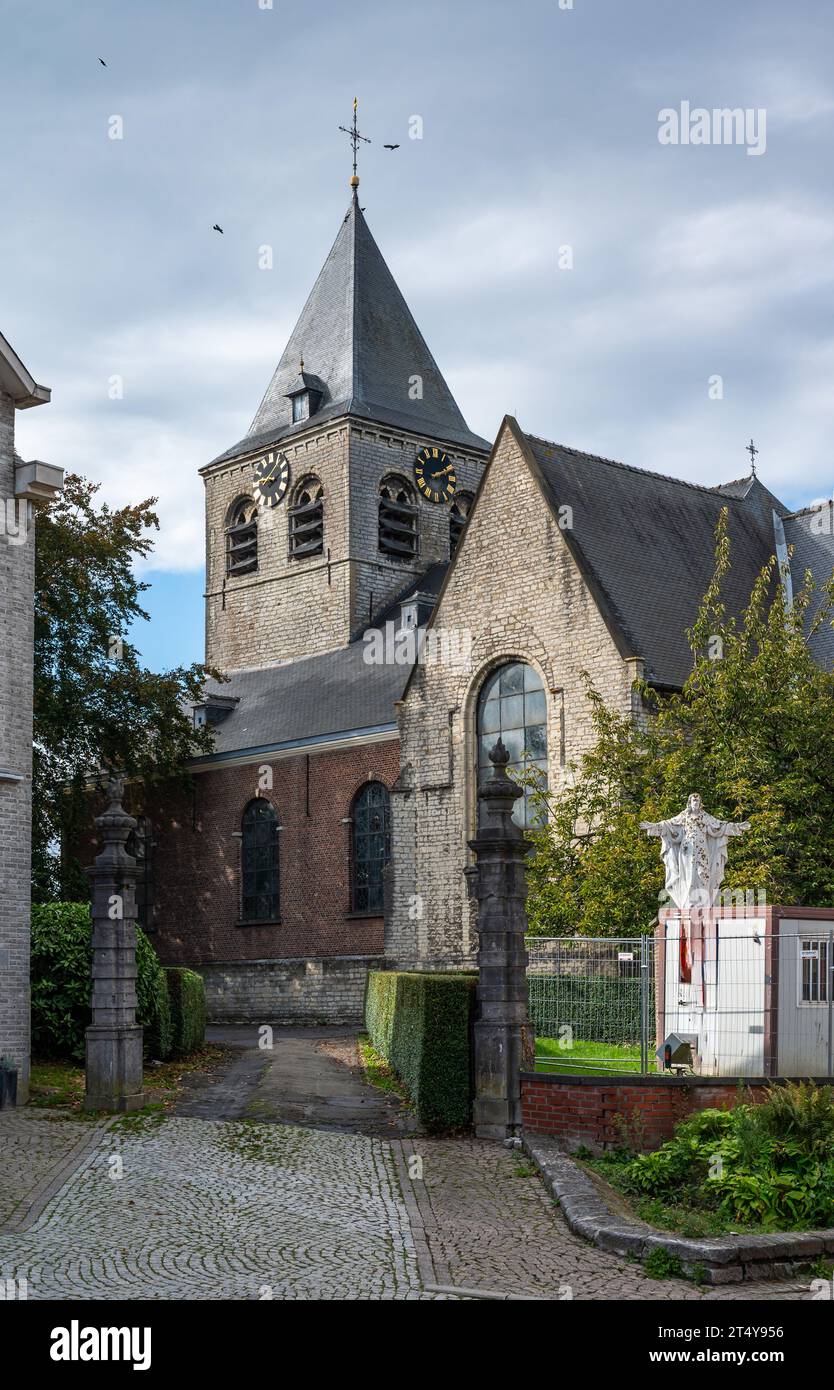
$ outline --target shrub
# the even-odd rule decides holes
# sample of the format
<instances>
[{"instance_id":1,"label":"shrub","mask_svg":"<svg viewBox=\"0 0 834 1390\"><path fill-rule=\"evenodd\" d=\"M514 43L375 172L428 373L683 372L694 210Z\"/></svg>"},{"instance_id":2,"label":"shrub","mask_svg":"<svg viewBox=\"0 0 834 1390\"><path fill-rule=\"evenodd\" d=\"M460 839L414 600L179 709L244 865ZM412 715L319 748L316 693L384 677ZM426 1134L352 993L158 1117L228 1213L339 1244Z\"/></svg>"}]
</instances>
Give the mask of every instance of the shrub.
<instances>
[{"instance_id":1,"label":"shrub","mask_svg":"<svg viewBox=\"0 0 834 1390\"><path fill-rule=\"evenodd\" d=\"M470 1032L474 1009L476 976L458 974L389 972L370 972L366 996L366 1026L374 1046L400 1078L415 1105L420 1123L433 1132L462 1128L470 1123L472 1095L470 1052Z\"/></svg>"},{"instance_id":2,"label":"shrub","mask_svg":"<svg viewBox=\"0 0 834 1390\"><path fill-rule=\"evenodd\" d=\"M70 1058L83 1061L85 1053L85 1031L90 1021L92 943L91 938L91 911L88 903L58 903L33 905L31 939L31 1023L33 1052L44 1058ZM156 953L142 930L137 927L137 1020L152 1030L158 1007L159 977L163 972Z\"/></svg>"},{"instance_id":3,"label":"shrub","mask_svg":"<svg viewBox=\"0 0 834 1390\"><path fill-rule=\"evenodd\" d=\"M205 996L204 981L199 974L183 968L170 967L165 970L169 994L172 1037L172 1055L178 1057L185 1056L197 1050L203 1045L205 1037Z\"/></svg>"},{"instance_id":4,"label":"shrub","mask_svg":"<svg viewBox=\"0 0 834 1390\"><path fill-rule=\"evenodd\" d=\"M759 1104L739 1104L729 1111L704 1110L677 1125L673 1139L651 1154L642 1155L625 1168L624 1183L634 1193L649 1194L666 1202L718 1212L729 1221L761 1225L775 1229L797 1229L834 1223L834 1110L830 1087L817 1088L811 1083L788 1083L768 1088L767 1098Z\"/></svg>"},{"instance_id":5,"label":"shrub","mask_svg":"<svg viewBox=\"0 0 834 1390\"><path fill-rule=\"evenodd\" d=\"M151 988L151 1007L148 1020L145 1025L144 1040L144 1049L147 1056L155 1060L165 1061L171 1057L173 1048L173 1030L168 978L168 973L163 967L156 972Z\"/></svg>"}]
</instances>

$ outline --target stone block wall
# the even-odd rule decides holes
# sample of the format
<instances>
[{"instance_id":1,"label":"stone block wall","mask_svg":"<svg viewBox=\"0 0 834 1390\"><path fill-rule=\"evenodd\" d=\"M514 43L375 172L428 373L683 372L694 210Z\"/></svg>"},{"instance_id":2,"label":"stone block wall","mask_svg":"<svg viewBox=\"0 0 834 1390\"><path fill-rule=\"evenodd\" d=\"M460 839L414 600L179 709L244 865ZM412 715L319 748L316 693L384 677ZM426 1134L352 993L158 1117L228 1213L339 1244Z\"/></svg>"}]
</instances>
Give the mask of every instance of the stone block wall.
<instances>
[{"instance_id":1,"label":"stone block wall","mask_svg":"<svg viewBox=\"0 0 834 1390\"><path fill-rule=\"evenodd\" d=\"M255 960L196 966L205 981L208 1022L216 1023L249 1022L277 1025L298 1023L359 1025L363 1022L365 989L369 970L381 968L381 958L377 956L338 956L321 959Z\"/></svg>"},{"instance_id":2,"label":"stone block wall","mask_svg":"<svg viewBox=\"0 0 834 1390\"><path fill-rule=\"evenodd\" d=\"M428 440L374 425L362 426L346 419L317 426L312 419L309 429L275 446L290 460L291 480L287 496L276 508L258 513L258 571L236 577L226 577L226 527L230 509L238 498L254 494L254 464L262 453L205 469L206 509L206 660L222 670L261 667L338 648L424 569L449 555L449 506L420 502L418 556L406 565L380 553L378 545L379 483L392 472L408 480L416 494L412 469L418 451ZM300 560L289 558L289 510L306 478L316 477L324 489L324 555ZM446 448L457 467L459 489L473 492L483 467L483 454Z\"/></svg>"},{"instance_id":3,"label":"stone block wall","mask_svg":"<svg viewBox=\"0 0 834 1390\"><path fill-rule=\"evenodd\" d=\"M22 782L0 781L0 1056L9 1055L18 1068L18 1100L25 1102L28 1094L29 1062L29 949L31 802L33 596L34 576L34 529L29 525L24 544L14 544L4 525L0 531L0 769L23 775ZM14 497L14 437L15 407L10 397L0 391L0 504L5 519L6 499Z\"/></svg>"},{"instance_id":4,"label":"stone block wall","mask_svg":"<svg viewBox=\"0 0 834 1390\"><path fill-rule=\"evenodd\" d=\"M548 754L550 786L564 786L571 764L594 738L582 672L587 672L609 707L635 713L632 685L642 663L622 658L569 550L559 526L510 428L503 426L444 593L433 617L433 628L458 638L458 651L471 636L471 655L464 668L442 660L417 667L399 711L402 770L392 797L393 859L390 906L386 922L386 955L401 968L451 968L472 962L476 942L462 874L472 857L467 845L476 825L476 701L486 677L498 666L516 659L530 663L540 675L548 698Z\"/></svg>"}]
</instances>

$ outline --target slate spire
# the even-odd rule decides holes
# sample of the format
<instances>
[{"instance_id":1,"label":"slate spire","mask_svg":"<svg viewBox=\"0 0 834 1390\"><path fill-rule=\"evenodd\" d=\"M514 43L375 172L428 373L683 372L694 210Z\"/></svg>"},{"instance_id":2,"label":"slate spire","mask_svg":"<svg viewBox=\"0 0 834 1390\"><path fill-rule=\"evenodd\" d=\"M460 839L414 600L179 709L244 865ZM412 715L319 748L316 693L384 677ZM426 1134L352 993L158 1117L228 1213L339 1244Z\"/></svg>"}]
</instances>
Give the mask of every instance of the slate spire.
<instances>
[{"instance_id":1,"label":"slate spire","mask_svg":"<svg viewBox=\"0 0 834 1390\"><path fill-rule=\"evenodd\" d=\"M222 457L230 457L263 442L273 441L293 429L291 395L299 376L299 361L303 358L306 371L317 380L320 394L315 409L303 424L347 414L418 432L436 440L488 448L488 443L470 431L368 227L354 191L351 202L334 243L304 307L246 437Z\"/></svg>"}]
</instances>

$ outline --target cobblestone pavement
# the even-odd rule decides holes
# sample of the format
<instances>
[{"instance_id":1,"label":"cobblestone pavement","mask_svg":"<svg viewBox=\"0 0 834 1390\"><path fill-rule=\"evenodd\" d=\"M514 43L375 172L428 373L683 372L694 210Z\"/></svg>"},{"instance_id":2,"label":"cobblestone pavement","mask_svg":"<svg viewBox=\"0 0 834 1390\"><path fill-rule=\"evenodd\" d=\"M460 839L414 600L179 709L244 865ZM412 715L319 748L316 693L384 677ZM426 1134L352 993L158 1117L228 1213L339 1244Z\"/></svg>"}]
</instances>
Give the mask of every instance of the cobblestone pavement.
<instances>
[{"instance_id":1,"label":"cobblestone pavement","mask_svg":"<svg viewBox=\"0 0 834 1390\"><path fill-rule=\"evenodd\" d=\"M180 1119L127 1121L106 1132L63 1188L25 1231L0 1235L0 1278L27 1279L29 1299L93 1298L246 1299L272 1298L374 1299L419 1296L420 1288L413 1239L390 1147L380 1140L293 1128Z\"/></svg>"},{"instance_id":2,"label":"cobblestone pavement","mask_svg":"<svg viewBox=\"0 0 834 1390\"><path fill-rule=\"evenodd\" d=\"M28 1108L2 1110L0 1114L0 1229L11 1220L17 1222L26 1218L30 1203L36 1200L56 1181L60 1183L65 1167L72 1168L80 1155L97 1141L101 1126L89 1120L73 1118L68 1112Z\"/></svg>"},{"instance_id":3,"label":"cobblestone pavement","mask_svg":"<svg viewBox=\"0 0 834 1390\"><path fill-rule=\"evenodd\" d=\"M180 1118L126 1120L104 1131L27 1109L0 1123L0 1164L16 1149L41 1153L55 1135L54 1163L41 1162L40 1180L0 1232L0 1279L27 1279L29 1298L298 1299L432 1299L480 1293L509 1297L559 1299L698 1299L704 1297L690 1283L648 1280L640 1266L608 1255L572 1236L525 1157L488 1143L415 1139L390 1142L380 1138L296 1127ZM753 1286L707 1295L733 1298L800 1297L800 1293Z\"/></svg>"},{"instance_id":4,"label":"cobblestone pavement","mask_svg":"<svg viewBox=\"0 0 834 1390\"><path fill-rule=\"evenodd\" d=\"M401 1183L407 1195L410 1189L420 1216L416 1226L424 1235L429 1265L421 1258L426 1283L539 1299L630 1300L798 1299L808 1294L802 1286L744 1285L702 1292L686 1280L650 1280L639 1264L605 1253L572 1233L525 1155L484 1141L415 1139L398 1145L401 1155ZM416 1159L421 1161L423 1181L410 1181Z\"/></svg>"}]
</instances>

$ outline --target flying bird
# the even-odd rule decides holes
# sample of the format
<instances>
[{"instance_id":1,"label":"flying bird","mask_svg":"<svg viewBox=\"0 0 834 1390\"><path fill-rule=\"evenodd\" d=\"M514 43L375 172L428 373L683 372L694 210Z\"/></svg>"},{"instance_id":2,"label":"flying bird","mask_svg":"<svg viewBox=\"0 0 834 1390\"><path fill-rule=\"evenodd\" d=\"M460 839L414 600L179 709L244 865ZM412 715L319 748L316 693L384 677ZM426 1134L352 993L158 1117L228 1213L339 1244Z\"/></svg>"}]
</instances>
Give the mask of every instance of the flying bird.
<instances>
[{"instance_id":1,"label":"flying bird","mask_svg":"<svg viewBox=\"0 0 834 1390\"><path fill-rule=\"evenodd\" d=\"M221 234L224 234L222 227L218 226L220 224L214 223L212 229Z\"/></svg>"},{"instance_id":2,"label":"flying bird","mask_svg":"<svg viewBox=\"0 0 834 1390\"><path fill-rule=\"evenodd\" d=\"M384 144L383 148L390 150L394 150L400 147L399 144Z\"/></svg>"},{"instance_id":3,"label":"flying bird","mask_svg":"<svg viewBox=\"0 0 834 1390\"><path fill-rule=\"evenodd\" d=\"M98 60L101 65L106 67L107 63L100 56Z\"/></svg>"}]
</instances>

